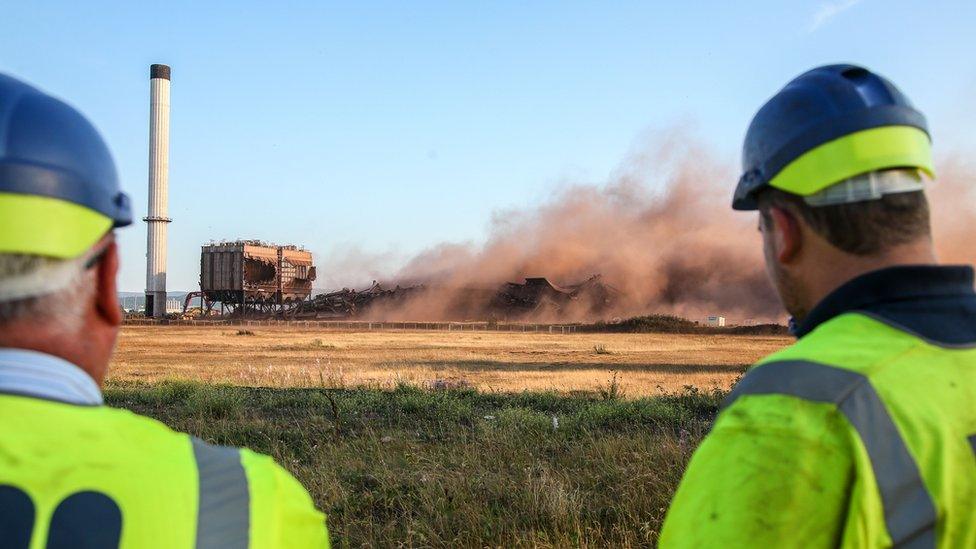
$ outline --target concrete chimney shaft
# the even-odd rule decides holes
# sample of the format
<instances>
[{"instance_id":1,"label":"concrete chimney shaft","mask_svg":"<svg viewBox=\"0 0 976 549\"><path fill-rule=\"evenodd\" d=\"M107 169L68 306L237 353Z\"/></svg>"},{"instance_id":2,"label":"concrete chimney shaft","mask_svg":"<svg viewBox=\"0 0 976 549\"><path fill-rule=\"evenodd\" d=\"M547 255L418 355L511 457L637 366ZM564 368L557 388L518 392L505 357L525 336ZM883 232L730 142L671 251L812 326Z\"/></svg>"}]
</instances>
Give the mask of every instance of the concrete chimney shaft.
<instances>
[{"instance_id":1,"label":"concrete chimney shaft","mask_svg":"<svg viewBox=\"0 0 976 549\"><path fill-rule=\"evenodd\" d=\"M150 122L148 215L144 219L147 223L147 272L146 295L146 317L162 318L166 312L167 225L172 221L168 216L168 187L170 96L170 66L153 63L150 69Z\"/></svg>"}]
</instances>

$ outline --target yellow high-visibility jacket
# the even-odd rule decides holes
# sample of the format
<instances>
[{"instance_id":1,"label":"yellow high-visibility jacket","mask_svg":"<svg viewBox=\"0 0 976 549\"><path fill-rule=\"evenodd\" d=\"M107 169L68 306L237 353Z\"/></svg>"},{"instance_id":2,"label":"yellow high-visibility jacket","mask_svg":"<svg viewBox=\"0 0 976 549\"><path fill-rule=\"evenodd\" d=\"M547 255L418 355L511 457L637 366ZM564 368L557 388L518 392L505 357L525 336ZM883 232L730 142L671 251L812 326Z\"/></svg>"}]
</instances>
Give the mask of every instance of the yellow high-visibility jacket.
<instances>
[{"instance_id":1,"label":"yellow high-visibility jacket","mask_svg":"<svg viewBox=\"0 0 976 549\"><path fill-rule=\"evenodd\" d=\"M971 268L901 267L873 273L848 285L812 312L814 326L794 345L763 360L746 374L730 395L713 428L694 455L667 514L660 540L661 547L976 547L976 297L973 293Z\"/></svg>"},{"instance_id":2,"label":"yellow high-visibility jacket","mask_svg":"<svg viewBox=\"0 0 976 549\"><path fill-rule=\"evenodd\" d=\"M27 396L0 394L0 543L3 547L58 548L75 547L110 548L282 548L329 547L329 542L323 514L317 511L303 486L270 458L247 450L215 446L169 428L154 420L107 406L74 405Z\"/></svg>"}]
</instances>

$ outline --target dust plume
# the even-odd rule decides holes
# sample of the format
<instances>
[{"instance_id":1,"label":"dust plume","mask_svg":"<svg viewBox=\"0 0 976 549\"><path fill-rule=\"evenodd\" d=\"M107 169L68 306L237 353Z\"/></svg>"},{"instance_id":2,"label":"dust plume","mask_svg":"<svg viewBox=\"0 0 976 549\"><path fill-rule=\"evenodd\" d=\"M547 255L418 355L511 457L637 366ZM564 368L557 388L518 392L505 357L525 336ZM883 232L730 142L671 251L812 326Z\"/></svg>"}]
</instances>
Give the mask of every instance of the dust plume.
<instances>
[{"instance_id":1,"label":"dust plume","mask_svg":"<svg viewBox=\"0 0 976 549\"><path fill-rule=\"evenodd\" d=\"M976 195L976 163L968 159L971 156L960 153L953 153L939 160L936 165L936 181L930 184L927 193L929 197L934 241L939 259L944 263L971 264L976 263Z\"/></svg>"},{"instance_id":2,"label":"dust plume","mask_svg":"<svg viewBox=\"0 0 976 549\"><path fill-rule=\"evenodd\" d=\"M424 284L428 289L407 299L381 305L367 312L369 318L393 320L482 319L492 292L507 281L520 282L527 277L545 277L559 286L579 282L595 274L621 292L612 309L596 313L590 303L577 303L554 314L552 310L536 313L532 320L568 321L604 319L654 313L674 314L697 321L710 314L725 315L731 323L781 321L786 317L765 275L755 212L734 212L730 207L731 192L737 176L737 167L717 161L712 153L683 130L656 137L628 157L605 182L563 185L541 204L495 212L486 242L481 245L447 242L431 247L406 262L389 284ZM971 264L976 262L976 246L971 245L976 229L975 188L976 166L959 154L944 157L937 163L938 180L929 187L935 242L942 261Z\"/></svg>"},{"instance_id":3,"label":"dust plume","mask_svg":"<svg viewBox=\"0 0 976 549\"><path fill-rule=\"evenodd\" d=\"M323 288L332 288L355 287L371 280L383 279L396 270L397 265L402 264L402 258L391 252L368 252L356 246L345 244L334 245L328 253L315 255L327 257L328 270L319 270L315 286Z\"/></svg>"},{"instance_id":4,"label":"dust plume","mask_svg":"<svg viewBox=\"0 0 976 549\"><path fill-rule=\"evenodd\" d=\"M579 282L596 273L622 293L615 307L606 317L656 313L671 313L698 320L706 314L721 314L733 320L780 320L783 315L763 270L756 215L730 210L731 191L736 179L735 168L716 161L711 153L682 130L654 138L628 158L603 184L579 183L562 187L541 205L496 212L492 219L488 240L481 246L453 243L438 244L414 257L397 273L395 279L448 288L488 287L529 277L546 277L557 285ZM441 299L422 299L405 305L397 316L405 318L444 317L457 296L445 296ZM587 306L577 311L564 311L562 316L586 317Z\"/></svg>"}]
</instances>

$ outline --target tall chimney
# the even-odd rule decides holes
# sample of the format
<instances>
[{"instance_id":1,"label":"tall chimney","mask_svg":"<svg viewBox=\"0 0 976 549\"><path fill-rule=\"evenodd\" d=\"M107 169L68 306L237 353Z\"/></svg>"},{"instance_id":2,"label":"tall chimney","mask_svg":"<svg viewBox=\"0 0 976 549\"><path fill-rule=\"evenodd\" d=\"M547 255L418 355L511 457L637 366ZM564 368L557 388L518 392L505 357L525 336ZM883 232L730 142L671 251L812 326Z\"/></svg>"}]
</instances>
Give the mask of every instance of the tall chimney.
<instances>
[{"instance_id":1,"label":"tall chimney","mask_svg":"<svg viewBox=\"0 0 976 549\"><path fill-rule=\"evenodd\" d=\"M150 116L149 171L149 183L148 216L143 219L147 222L147 272L146 297L146 317L162 318L166 312L167 225L172 221L168 216L169 115L170 107L170 66L154 63L150 68L150 85L151 91Z\"/></svg>"}]
</instances>

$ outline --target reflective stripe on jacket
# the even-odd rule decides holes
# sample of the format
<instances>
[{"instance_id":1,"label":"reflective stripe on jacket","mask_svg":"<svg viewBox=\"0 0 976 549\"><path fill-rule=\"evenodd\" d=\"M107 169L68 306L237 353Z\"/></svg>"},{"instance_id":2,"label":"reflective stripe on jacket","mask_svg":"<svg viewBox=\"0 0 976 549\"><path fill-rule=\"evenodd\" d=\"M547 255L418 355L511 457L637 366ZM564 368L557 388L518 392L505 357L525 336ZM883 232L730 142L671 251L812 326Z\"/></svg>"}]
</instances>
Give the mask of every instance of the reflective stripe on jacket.
<instances>
[{"instance_id":1,"label":"reflective stripe on jacket","mask_svg":"<svg viewBox=\"0 0 976 549\"><path fill-rule=\"evenodd\" d=\"M891 320L898 315L875 314L873 306L863 311L843 313L819 324L793 346L771 356L751 368L729 396L713 428L694 455L668 512L660 541L662 547L976 547L976 344L937 342L930 335ZM958 335L973 327L970 270L968 292L958 303L933 303L924 322L936 328L948 318L967 325L948 329ZM902 316L915 324L923 314L916 310ZM907 310L905 301L891 300L902 314Z\"/></svg>"},{"instance_id":2,"label":"reflective stripe on jacket","mask_svg":"<svg viewBox=\"0 0 976 549\"><path fill-rule=\"evenodd\" d=\"M219 548L329 547L323 515L316 510L306 490L287 472L268 457L250 451L211 445L182 433L175 432L159 422L125 411L102 406L81 406L4 393L0 397L0 425L4 425L0 443L0 507L5 515L0 522L0 538L7 540L29 540L29 547Z\"/></svg>"}]
</instances>

